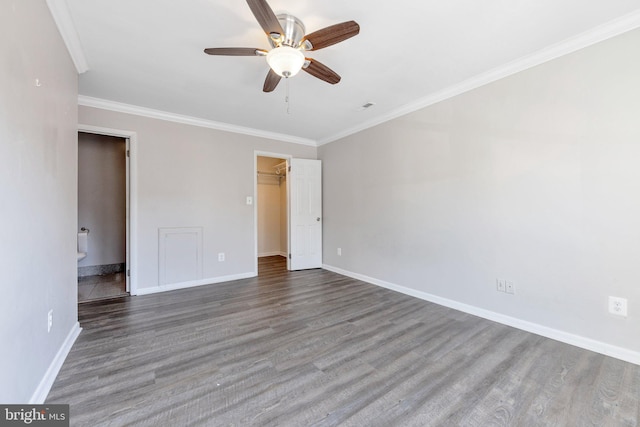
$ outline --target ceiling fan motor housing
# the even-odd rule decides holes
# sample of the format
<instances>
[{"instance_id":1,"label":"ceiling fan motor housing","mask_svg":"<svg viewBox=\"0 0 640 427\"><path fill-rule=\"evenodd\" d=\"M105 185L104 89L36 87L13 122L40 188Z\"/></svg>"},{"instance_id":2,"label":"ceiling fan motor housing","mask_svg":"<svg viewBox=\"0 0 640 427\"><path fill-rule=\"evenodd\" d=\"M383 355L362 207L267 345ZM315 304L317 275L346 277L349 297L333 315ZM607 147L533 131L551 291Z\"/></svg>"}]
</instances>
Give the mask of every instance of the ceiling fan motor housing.
<instances>
[{"instance_id":1,"label":"ceiling fan motor housing","mask_svg":"<svg viewBox=\"0 0 640 427\"><path fill-rule=\"evenodd\" d=\"M277 18L284 32L282 35L278 34L272 34L269 38L269 42L273 48L278 47L283 45L295 48L298 48L306 32L305 26L301 20L292 15L286 14L278 14Z\"/></svg>"}]
</instances>

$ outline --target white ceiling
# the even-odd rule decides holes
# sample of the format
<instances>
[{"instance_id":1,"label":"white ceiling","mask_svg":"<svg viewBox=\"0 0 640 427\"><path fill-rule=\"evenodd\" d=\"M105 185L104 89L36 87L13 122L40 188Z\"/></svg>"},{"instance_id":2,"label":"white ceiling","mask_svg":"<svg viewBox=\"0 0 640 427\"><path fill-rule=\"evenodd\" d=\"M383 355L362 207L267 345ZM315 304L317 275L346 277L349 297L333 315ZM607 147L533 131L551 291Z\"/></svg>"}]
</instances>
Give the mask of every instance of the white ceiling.
<instances>
[{"instance_id":1,"label":"white ceiling","mask_svg":"<svg viewBox=\"0 0 640 427\"><path fill-rule=\"evenodd\" d=\"M209 47L251 47L269 49L267 39L244 0L66 0L89 70L80 76L79 95L128 104L229 125L249 132L286 135L287 140L317 143L327 142L395 116L518 70L630 28L640 25L638 0L398 0L394 1L366 0L269 0L274 13L288 12L301 19L309 32L337 23L353 19L361 25L360 35L339 44L308 54L336 71L343 79L338 85L330 85L303 72L290 79L290 111L287 115L285 79L272 93L262 93L262 84L269 68L263 57L226 57L205 55L203 49ZM376 105L364 111L357 109L367 101Z\"/></svg>"}]
</instances>

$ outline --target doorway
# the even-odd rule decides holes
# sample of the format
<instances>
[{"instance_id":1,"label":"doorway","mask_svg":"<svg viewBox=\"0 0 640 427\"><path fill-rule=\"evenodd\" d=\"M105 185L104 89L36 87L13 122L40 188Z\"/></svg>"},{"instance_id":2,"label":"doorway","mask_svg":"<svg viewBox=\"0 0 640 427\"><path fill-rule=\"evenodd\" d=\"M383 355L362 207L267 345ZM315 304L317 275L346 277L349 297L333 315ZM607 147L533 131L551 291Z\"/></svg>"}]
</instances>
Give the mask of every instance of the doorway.
<instances>
[{"instance_id":1,"label":"doorway","mask_svg":"<svg viewBox=\"0 0 640 427\"><path fill-rule=\"evenodd\" d=\"M86 132L78 132L78 303L128 295L127 275L128 271L128 168L128 150L129 142L127 138Z\"/></svg>"},{"instance_id":2,"label":"doorway","mask_svg":"<svg viewBox=\"0 0 640 427\"><path fill-rule=\"evenodd\" d=\"M256 258L255 271L259 276L260 270L258 260L267 257L285 257L286 270L297 270L322 268L322 176L320 160L292 158L292 156L261 152L255 152L254 170L256 174L254 192L256 199L254 206ZM251 204L250 197L246 201Z\"/></svg>"},{"instance_id":3,"label":"doorway","mask_svg":"<svg viewBox=\"0 0 640 427\"><path fill-rule=\"evenodd\" d=\"M263 274L267 271L272 271L275 265L279 269L287 269L287 264L289 231L287 176L287 157L275 155L256 155L256 205L257 239L257 271L259 275Z\"/></svg>"}]
</instances>

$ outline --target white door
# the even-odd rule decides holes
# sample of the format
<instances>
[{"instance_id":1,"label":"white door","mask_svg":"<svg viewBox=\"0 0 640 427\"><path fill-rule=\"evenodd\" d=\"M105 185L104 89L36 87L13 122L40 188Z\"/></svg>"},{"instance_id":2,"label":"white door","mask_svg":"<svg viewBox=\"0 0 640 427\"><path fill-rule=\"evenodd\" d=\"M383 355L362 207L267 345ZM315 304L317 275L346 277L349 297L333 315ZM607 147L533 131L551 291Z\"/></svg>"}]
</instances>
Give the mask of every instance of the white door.
<instances>
[{"instance_id":1,"label":"white door","mask_svg":"<svg viewBox=\"0 0 640 427\"><path fill-rule=\"evenodd\" d=\"M291 159L287 180L290 184L289 190L290 198L290 240L289 251L290 255L289 270L297 270L317 268L322 268L322 215L321 166L321 160Z\"/></svg>"}]
</instances>

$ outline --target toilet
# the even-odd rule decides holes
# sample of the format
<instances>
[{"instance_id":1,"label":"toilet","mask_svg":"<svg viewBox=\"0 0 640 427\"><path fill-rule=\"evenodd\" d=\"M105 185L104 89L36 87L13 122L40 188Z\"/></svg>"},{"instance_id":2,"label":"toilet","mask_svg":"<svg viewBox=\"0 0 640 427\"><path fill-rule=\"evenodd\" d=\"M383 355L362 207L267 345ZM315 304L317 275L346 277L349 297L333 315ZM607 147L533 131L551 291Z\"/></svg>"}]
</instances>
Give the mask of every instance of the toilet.
<instances>
[{"instance_id":1,"label":"toilet","mask_svg":"<svg viewBox=\"0 0 640 427\"><path fill-rule=\"evenodd\" d=\"M89 230L83 227L79 233L78 231L77 240L77 258L78 262L85 258L87 256L88 248L88 236Z\"/></svg>"}]
</instances>

